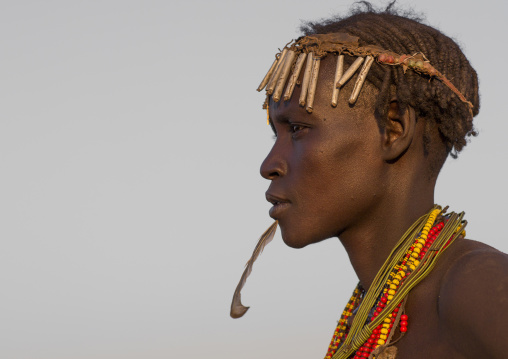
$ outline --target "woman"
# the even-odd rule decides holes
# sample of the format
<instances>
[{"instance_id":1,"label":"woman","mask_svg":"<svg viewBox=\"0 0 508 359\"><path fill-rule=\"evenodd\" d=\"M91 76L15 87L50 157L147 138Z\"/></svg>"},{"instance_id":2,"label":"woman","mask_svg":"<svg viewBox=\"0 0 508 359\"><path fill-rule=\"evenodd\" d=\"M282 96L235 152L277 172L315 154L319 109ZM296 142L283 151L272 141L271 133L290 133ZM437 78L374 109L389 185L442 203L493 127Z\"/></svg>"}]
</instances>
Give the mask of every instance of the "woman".
<instances>
[{"instance_id":1,"label":"woman","mask_svg":"<svg viewBox=\"0 0 508 359\"><path fill-rule=\"evenodd\" d=\"M303 37L285 47L258 89L266 88L269 122L276 136L275 144L261 166L261 175L271 182L265 198L273 204L269 215L277 220L285 243L292 247L301 248L331 237L338 237L346 249L359 281L334 333L325 358L506 358L505 346L508 330L508 256L484 244L465 239L463 214L447 213L434 205L434 189L439 172L448 155L455 157L465 145L467 136L475 135L472 120L479 110L478 83L476 73L456 43L437 30L410 19L386 11L377 13L369 9L346 18L308 24ZM231 316L240 317L247 310L239 303L239 292L252 266L246 269L234 298ZM275 224L261 239L250 264L273 234Z\"/></svg>"}]
</instances>

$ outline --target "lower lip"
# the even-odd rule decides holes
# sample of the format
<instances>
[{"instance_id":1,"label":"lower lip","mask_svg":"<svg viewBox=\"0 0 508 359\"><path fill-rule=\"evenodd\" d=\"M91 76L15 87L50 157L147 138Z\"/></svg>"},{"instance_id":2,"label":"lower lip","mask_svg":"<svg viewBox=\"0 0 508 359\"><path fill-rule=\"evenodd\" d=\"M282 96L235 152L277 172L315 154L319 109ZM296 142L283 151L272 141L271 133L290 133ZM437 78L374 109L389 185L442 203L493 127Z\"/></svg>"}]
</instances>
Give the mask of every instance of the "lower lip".
<instances>
[{"instance_id":1,"label":"lower lip","mask_svg":"<svg viewBox=\"0 0 508 359\"><path fill-rule=\"evenodd\" d=\"M279 218L284 211L290 206L290 203L284 202L274 205L269 211L270 218L271 217L275 219Z\"/></svg>"}]
</instances>

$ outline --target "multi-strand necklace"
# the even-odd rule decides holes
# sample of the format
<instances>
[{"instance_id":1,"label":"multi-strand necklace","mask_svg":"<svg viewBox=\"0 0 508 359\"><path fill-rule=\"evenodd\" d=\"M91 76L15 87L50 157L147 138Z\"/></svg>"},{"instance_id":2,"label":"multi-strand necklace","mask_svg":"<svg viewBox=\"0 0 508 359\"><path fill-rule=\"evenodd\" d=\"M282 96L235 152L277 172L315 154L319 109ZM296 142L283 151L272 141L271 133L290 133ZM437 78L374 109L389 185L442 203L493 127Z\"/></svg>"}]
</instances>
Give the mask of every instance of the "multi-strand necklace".
<instances>
[{"instance_id":1,"label":"multi-strand necklace","mask_svg":"<svg viewBox=\"0 0 508 359\"><path fill-rule=\"evenodd\" d=\"M397 341L408 329L408 318L403 309L405 300L409 291L425 277L433 268L437 259L452 241L463 234L467 222L462 220L464 213L457 214L452 212L447 215L439 206L435 206L430 212L416 221L401 238L376 276L370 288L366 291L358 284L344 310L332 337L325 359L345 359L376 358L384 351L388 349L393 338L397 335Z\"/></svg>"}]
</instances>

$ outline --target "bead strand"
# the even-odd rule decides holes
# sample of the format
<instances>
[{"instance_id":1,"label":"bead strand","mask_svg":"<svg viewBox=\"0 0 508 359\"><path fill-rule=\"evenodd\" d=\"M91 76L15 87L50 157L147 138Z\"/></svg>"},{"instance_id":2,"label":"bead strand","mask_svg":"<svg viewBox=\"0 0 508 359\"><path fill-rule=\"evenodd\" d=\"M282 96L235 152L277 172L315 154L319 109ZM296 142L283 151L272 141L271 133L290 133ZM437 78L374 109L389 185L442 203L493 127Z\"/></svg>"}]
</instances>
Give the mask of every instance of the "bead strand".
<instances>
[{"instance_id":1,"label":"bead strand","mask_svg":"<svg viewBox=\"0 0 508 359\"><path fill-rule=\"evenodd\" d=\"M374 306L367 320L374 321L380 314L384 319L372 332L366 341L352 354L348 357L355 359L368 358L377 347L387 344L388 340L393 334L395 320L400 310L403 300L401 300L391 313L382 313L384 309L393 299L399 289L410 275L414 272L429 249L440 234L445 225L449 217L444 217L436 224L437 216L442 212L439 208L435 208L430 214L422 229L416 237L409 248L389 273L381 295ZM351 317L360 304L362 296L366 293L360 292L359 285L355 290L344 310L332 337L325 359L331 359L335 354L346 338L350 328L347 324L348 318ZM401 333L407 332L408 328L408 315L403 313L398 324L398 328ZM453 235L446 243L443 249L452 241ZM454 232L455 236L460 229L460 224ZM462 231L461 235L466 234Z\"/></svg>"}]
</instances>

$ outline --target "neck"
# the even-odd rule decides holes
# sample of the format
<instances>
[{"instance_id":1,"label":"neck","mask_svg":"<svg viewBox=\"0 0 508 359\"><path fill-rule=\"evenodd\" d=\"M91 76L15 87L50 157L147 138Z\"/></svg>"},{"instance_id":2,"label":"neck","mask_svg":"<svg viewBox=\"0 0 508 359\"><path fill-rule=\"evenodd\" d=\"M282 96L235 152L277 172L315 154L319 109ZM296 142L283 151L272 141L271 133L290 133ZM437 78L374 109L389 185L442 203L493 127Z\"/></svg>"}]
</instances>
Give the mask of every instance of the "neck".
<instances>
[{"instance_id":1,"label":"neck","mask_svg":"<svg viewBox=\"0 0 508 359\"><path fill-rule=\"evenodd\" d=\"M347 252L353 267L364 289L368 290L376 275L397 243L411 225L421 216L427 213L434 204L434 185L422 190L413 190L405 193L400 187L395 190L395 196L385 196L390 199L386 205L381 205L375 210L363 216L363 220L352 228L344 230L339 237ZM401 197L398 201L396 197Z\"/></svg>"}]
</instances>

